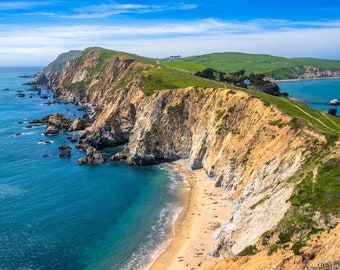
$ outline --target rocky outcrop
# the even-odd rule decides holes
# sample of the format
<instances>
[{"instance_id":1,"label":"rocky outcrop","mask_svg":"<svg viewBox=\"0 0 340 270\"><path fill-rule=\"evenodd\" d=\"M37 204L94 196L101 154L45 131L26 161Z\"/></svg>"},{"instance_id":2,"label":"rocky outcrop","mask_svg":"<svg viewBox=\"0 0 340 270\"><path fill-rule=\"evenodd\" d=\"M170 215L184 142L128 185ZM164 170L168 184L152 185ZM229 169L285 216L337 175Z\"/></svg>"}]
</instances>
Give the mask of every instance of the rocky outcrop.
<instances>
[{"instance_id":1,"label":"rocky outcrop","mask_svg":"<svg viewBox=\"0 0 340 270\"><path fill-rule=\"evenodd\" d=\"M84 52L77 50L72 50L68 52L61 54L50 64L41 71L41 72L35 79L32 83L33 84L45 85L48 89L53 89L59 79L60 74L61 74L65 67L69 65L73 60L80 56Z\"/></svg>"},{"instance_id":2,"label":"rocky outcrop","mask_svg":"<svg viewBox=\"0 0 340 270\"><path fill-rule=\"evenodd\" d=\"M83 118L77 117L73 122L69 129L70 132L75 131L83 130L87 128L88 127L90 127L92 122L91 121L90 116L89 118L88 114L84 114Z\"/></svg>"},{"instance_id":3,"label":"rocky outcrop","mask_svg":"<svg viewBox=\"0 0 340 270\"><path fill-rule=\"evenodd\" d=\"M34 119L30 121L29 120L29 124L47 124L49 120L49 117L52 115L47 115L49 116L46 116L40 119Z\"/></svg>"},{"instance_id":4,"label":"rocky outcrop","mask_svg":"<svg viewBox=\"0 0 340 270\"><path fill-rule=\"evenodd\" d=\"M72 121L64 115L62 114L57 113L52 115L48 118L48 121L47 126L44 132L45 135L54 135L60 133L58 132L68 131L72 123Z\"/></svg>"},{"instance_id":5,"label":"rocky outcrop","mask_svg":"<svg viewBox=\"0 0 340 270\"><path fill-rule=\"evenodd\" d=\"M86 151L86 155L83 157L77 160L77 163L81 165L85 164L89 164L94 165L101 164L105 162L105 158L101 153L101 152L97 150L93 147L89 147Z\"/></svg>"}]
</instances>

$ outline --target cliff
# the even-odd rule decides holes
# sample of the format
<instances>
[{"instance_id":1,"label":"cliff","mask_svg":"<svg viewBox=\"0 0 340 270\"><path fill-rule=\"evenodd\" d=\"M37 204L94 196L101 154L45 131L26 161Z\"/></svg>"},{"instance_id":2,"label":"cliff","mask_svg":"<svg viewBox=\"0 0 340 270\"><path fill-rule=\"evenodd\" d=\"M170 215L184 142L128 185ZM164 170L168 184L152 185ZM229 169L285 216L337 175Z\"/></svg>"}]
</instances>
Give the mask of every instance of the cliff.
<instances>
[{"instance_id":1,"label":"cliff","mask_svg":"<svg viewBox=\"0 0 340 270\"><path fill-rule=\"evenodd\" d=\"M300 181L314 169L314 179L317 179L315 169L328 160L323 154L338 150L339 145L334 143L340 134L339 129L329 128L330 134L323 133L309 125L305 119L298 119L278 109L277 105L247 92L233 89L210 87L211 82L186 74L181 77L168 76L167 69L154 61L127 54L93 48L87 50L73 61L66 63L56 77L47 72L42 72L49 80L49 85L56 97L64 98L92 109L92 117L93 123L80 143L83 148L92 147L99 149L110 146L126 145L124 152L117 155L114 159L126 158L129 164L144 165L181 159L188 159L192 170L204 168L209 177L215 181L215 187L225 190L226 199L233 201L234 212L232 218L224 223L213 235L220 240L220 244L210 250L210 254L219 257L235 256L261 238L265 232L272 232L266 239L273 242L279 232L288 234L286 220L296 209L301 210L300 206L291 203ZM293 235L300 234L302 238L314 229L329 228L337 224L340 220L337 212L325 214L320 210L320 215L311 217L314 225L310 228L303 222L301 232L290 232L289 239L294 239ZM339 127L339 120L335 117L330 120ZM339 198L335 197L330 203L336 204ZM260 245L258 249L267 249L267 245ZM284 98L275 97L279 104ZM326 216L331 218L325 223ZM313 210L308 208L308 214Z\"/></svg>"}]
</instances>

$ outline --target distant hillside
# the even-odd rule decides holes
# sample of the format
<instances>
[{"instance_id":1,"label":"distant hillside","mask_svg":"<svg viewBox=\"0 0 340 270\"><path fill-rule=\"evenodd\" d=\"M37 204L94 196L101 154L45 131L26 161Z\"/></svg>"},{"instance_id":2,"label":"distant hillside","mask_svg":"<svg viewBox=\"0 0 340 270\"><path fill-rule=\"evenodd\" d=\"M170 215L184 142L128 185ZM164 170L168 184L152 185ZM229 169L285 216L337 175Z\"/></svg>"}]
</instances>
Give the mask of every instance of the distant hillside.
<instances>
[{"instance_id":1,"label":"distant hillside","mask_svg":"<svg viewBox=\"0 0 340 270\"><path fill-rule=\"evenodd\" d=\"M211 68L228 73L240 70L244 70L248 73L262 73L273 80L309 78L340 77L340 60L331 60L311 58L287 58L261 54L251 54L232 52L227 52L223 53L216 53L171 60L160 60L162 64L171 67L186 70L192 72L201 71L207 68Z\"/></svg>"}]
</instances>

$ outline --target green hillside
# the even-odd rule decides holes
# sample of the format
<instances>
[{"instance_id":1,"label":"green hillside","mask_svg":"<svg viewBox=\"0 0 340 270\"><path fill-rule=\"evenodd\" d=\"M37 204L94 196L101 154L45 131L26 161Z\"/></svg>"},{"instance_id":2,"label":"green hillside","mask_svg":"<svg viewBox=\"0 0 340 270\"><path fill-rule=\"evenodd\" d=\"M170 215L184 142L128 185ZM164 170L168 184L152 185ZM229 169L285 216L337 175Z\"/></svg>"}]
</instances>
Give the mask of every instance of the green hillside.
<instances>
[{"instance_id":1,"label":"green hillside","mask_svg":"<svg viewBox=\"0 0 340 270\"><path fill-rule=\"evenodd\" d=\"M82 55L75 59L75 68L84 65L84 61L90 57L96 59L96 65L92 67L87 68L90 74L89 78L83 81L68 86L69 90L78 90L86 87L93 78L99 78L103 72L117 57L125 59L129 62L134 62L139 63L139 68L121 80L117 87L122 87L139 76L141 78L139 82L145 93L150 94L161 90L170 89L186 88L191 86L212 87L217 88L225 86L218 82L199 77L192 74L162 65L159 62L149 58L143 57L133 54L106 49L95 47L93 48L89 48L84 51Z\"/></svg>"},{"instance_id":2,"label":"green hillside","mask_svg":"<svg viewBox=\"0 0 340 270\"><path fill-rule=\"evenodd\" d=\"M182 69L187 71L194 72L201 71L206 68L212 68L219 71L228 72L235 72L239 70L246 70L247 73L262 73L275 79L293 79L300 75L304 74L306 71L306 66L313 67L323 70L340 71L340 60L330 60L311 58L290 58L280 57L262 54L251 54L232 52L227 52L223 53L215 53L197 56L193 56L174 60L159 60L163 65L178 69Z\"/></svg>"}]
</instances>

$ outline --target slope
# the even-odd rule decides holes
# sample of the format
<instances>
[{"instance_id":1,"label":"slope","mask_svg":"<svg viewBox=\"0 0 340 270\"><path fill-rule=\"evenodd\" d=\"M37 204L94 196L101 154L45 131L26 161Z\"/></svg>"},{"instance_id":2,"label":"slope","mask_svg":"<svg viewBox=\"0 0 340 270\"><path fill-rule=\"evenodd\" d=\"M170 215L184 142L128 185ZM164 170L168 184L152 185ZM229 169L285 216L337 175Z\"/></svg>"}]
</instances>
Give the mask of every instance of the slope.
<instances>
[{"instance_id":1,"label":"slope","mask_svg":"<svg viewBox=\"0 0 340 270\"><path fill-rule=\"evenodd\" d=\"M246 70L247 73L262 73L273 79L294 79L303 77L322 76L328 77L340 75L340 61L336 60L332 60L309 58L290 58L280 57L262 54L250 54L234 52L226 52L222 53L215 53L203 55L187 57L175 60L162 60L161 63L167 66L192 72L200 71L206 68L211 68L228 73L240 70Z\"/></svg>"}]
</instances>

